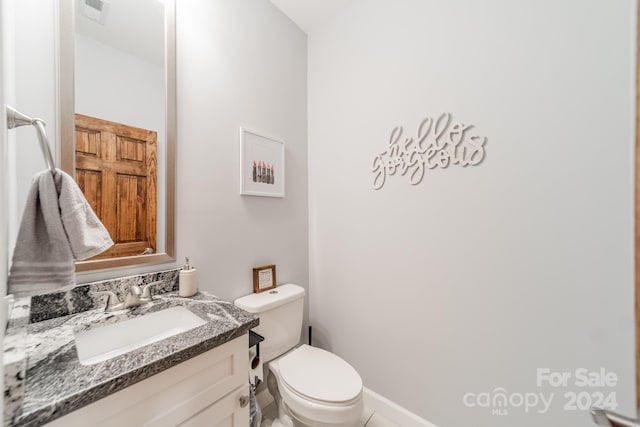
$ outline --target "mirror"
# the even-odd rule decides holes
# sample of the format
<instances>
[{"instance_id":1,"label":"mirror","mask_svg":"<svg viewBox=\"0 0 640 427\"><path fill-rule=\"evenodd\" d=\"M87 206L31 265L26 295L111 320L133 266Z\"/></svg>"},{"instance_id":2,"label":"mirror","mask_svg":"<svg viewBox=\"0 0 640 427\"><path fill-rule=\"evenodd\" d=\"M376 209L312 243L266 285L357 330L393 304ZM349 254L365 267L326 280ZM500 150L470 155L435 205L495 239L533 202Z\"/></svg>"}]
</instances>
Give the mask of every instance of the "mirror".
<instances>
[{"instance_id":1,"label":"mirror","mask_svg":"<svg viewBox=\"0 0 640 427\"><path fill-rule=\"evenodd\" d=\"M97 257L76 263L77 272L118 267L155 264L174 261L175 140L175 0L59 0L58 55L58 137L61 168L74 177L94 210L109 231L115 243L114 247Z\"/></svg>"}]
</instances>

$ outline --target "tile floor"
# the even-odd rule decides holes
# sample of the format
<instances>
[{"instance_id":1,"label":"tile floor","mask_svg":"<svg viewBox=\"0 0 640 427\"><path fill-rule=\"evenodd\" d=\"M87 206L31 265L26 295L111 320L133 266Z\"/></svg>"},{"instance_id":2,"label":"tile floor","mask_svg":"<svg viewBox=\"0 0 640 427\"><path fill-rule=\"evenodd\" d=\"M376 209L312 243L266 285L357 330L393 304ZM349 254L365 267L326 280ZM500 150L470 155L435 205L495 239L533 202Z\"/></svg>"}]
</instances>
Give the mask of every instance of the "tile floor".
<instances>
[{"instance_id":1,"label":"tile floor","mask_svg":"<svg viewBox=\"0 0 640 427\"><path fill-rule=\"evenodd\" d=\"M358 423L353 427L400 427L400 426L390 421L374 411L366 407ZM276 410L275 403L272 403L263 410L261 427L271 427L273 420L277 414Z\"/></svg>"}]
</instances>

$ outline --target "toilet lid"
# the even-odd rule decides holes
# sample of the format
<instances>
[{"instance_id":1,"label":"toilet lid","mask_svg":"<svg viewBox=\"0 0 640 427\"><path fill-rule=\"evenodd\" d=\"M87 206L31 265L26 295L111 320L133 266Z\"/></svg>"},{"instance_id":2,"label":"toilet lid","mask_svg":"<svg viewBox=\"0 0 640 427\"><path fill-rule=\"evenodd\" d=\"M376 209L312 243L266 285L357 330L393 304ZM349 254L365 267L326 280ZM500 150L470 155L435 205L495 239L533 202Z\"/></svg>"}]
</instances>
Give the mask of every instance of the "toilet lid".
<instances>
[{"instance_id":1,"label":"toilet lid","mask_svg":"<svg viewBox=\"0 0 640 427\"><path fill-rule=\"evenodd\" d=\"M318 400L337 403L349 401L355 398L361 393L363 384L359 375L353 367L335 354L308 345L304 345L279 360L280 374L285 383L293 390L302 395Z\"/></svg>"}]
</instances>

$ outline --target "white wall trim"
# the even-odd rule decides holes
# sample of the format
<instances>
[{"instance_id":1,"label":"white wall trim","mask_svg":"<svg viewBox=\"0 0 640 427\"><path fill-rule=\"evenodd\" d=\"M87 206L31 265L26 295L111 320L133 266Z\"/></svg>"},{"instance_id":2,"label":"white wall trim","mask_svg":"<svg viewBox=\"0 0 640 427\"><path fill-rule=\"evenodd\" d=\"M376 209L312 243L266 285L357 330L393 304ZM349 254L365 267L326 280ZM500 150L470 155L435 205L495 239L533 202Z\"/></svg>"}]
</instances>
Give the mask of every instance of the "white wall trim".
<instances>
[{"instance_id":1,"label":"white wall trim","mask_svg":"<svg viewBox=\"0 0 640 427\"><path fill-rule=\"evenodd\" d=\"M384 397L365 387L364 388L364 402L366 408L380 414L385 418L403 427L437 427L436 425L424 419ZM256 396L258 404L262 410L275 401L265 386Z\"/></svg>"},{"instance_id":2,"label":"white wall trim","mask_svg":"<svg viewBox=\"0 0 640 427\"><path fill-rule=\"evenodd\" d=\"M435 425L382 396L365 387L364 388L364 399L365 407L372 410L387 419L403 427L438 427Z\"/></svg>"}]
</instances>

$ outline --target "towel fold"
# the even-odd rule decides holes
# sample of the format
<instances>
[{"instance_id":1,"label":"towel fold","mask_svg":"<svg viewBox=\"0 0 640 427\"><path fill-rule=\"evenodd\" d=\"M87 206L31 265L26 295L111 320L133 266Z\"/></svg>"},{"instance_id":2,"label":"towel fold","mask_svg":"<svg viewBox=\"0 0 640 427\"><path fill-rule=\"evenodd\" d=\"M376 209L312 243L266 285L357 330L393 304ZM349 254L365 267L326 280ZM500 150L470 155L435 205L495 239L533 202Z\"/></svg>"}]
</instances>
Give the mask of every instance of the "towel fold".
<instances>
[{"instance_id":1,"label":"towel fold","mask_svg":"<svg viewBox=\"0 0 640 427\"><path fill-rule=\"evenodd\" d=\"M35 175L31 184L18 234L8 281L8 292L17 296L26 296L55 290L74 285L75 261L92 257L108 249L114 244L107 230L94 213L73 178L61 170L56 170L55 176L47 170Z\"/></svg>"}]
</instances>

